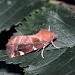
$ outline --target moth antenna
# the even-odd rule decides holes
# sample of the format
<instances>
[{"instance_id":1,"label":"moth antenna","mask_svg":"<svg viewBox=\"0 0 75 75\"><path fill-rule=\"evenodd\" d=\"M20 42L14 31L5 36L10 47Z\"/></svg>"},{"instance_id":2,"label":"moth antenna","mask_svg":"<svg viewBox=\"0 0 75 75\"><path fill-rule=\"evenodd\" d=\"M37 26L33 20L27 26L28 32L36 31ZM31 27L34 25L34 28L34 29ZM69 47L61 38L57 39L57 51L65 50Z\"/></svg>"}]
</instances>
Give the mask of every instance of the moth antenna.
<instances>
[{"instance_id":1,"label":"moth antenna","mask_svg":"<svg viewBox=\"0 0 75 75\"><path fill-rule=\"evenodd\" d=\"M48 30L49 32L50 30L50 24Z\"/></svg>"}]
</instances>

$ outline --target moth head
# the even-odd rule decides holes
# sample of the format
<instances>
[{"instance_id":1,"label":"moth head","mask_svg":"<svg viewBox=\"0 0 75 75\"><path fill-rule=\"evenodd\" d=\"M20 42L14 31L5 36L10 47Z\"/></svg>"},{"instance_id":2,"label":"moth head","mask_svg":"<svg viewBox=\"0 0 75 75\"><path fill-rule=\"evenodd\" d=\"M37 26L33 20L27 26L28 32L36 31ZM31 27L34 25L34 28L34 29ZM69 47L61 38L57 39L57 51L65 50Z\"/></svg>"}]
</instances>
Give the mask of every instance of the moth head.
<instances>
[{"instance_id":1,"label":"moth head","mask_svg":"<svg viewBox=\"0 0 75 75\"><path fill-rule=\"evenodd\" d=\"M58 35L54 33L52 33L52 37L53 41L55 39L57 39Z\"/></svg>"}]
</instances>

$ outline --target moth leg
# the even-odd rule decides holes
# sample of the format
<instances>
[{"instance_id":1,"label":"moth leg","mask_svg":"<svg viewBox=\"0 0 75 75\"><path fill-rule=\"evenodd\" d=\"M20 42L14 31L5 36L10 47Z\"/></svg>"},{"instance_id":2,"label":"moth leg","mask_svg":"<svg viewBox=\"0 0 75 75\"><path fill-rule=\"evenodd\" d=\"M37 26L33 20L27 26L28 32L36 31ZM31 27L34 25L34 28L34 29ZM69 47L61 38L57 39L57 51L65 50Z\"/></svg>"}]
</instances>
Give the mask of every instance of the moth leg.
<instances>
[{"instance_id":1,"label":"moth leg","mask_svg":"<svg viewBox=\"0 0 75 75\"><path fill-rule=\"evenodd\" d=\"M43 54L44 52L45 47L50 43L48 43L46 42L44 45L42 50L41 53L42 58L44 58Z\"/></svg>"},{"instance_id":2,"label":"moth leg","mask_svg":"<svg viewBox=\"0 0 75 75\"><path fill-rule=\"evenodd\" d=\"M43 54L44 52L44 48L45 48L44 46L41 52L42 59L43 58L44 58Z\"/></svg>"},{"instance_id":3,"label":"moth leg","mask_svg":"<svg viewBox=\"0 0 75 75\"><path fill-rule=\"evenodd\" d=\"M59 48L61 47L57 47L52 40L51 43L55 48Z\"/></svg>"}]
</instances>

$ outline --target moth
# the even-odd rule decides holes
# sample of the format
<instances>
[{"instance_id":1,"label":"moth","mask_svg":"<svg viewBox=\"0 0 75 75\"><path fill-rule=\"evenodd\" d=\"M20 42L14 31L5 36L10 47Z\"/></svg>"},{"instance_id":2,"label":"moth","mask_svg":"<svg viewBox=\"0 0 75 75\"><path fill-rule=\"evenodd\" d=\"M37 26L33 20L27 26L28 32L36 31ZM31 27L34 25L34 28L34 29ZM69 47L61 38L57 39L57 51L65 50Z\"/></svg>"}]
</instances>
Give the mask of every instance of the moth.
<instances>
[{"instance_id":1,"label":"moth","mask_svg":"<svg viewBox=\"0 0 75 75\"><path fill-rule=\"evenodd\" d=\"M31 52L35 51L39 49L43 49L41 51L41 53L42 58L44 58L43 54L45 47L51 43L55 48L60 48L56 46L53 41L56 39L57 39L57 34L56 34L50 30L50 25L48 30L46 29L41 29L38 33L31 35L20 35L11 37L6 45L7 55L11 58L20 56Z\"/></svg>"}]
</instances>

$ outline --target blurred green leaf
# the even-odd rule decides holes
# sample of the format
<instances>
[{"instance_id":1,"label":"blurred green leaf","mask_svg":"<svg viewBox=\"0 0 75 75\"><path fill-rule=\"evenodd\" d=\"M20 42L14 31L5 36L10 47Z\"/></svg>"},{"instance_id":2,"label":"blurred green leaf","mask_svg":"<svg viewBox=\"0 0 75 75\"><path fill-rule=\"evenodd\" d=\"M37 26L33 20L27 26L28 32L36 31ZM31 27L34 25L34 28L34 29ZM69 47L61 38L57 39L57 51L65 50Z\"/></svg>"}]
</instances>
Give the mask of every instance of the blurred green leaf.
<instances>
[{"instance_id":1,"label":"blurred green leaf","mask_svg":"<svg viewBox=\"0 0 75 75\"><path fill-rule=\"evenodd\" d=\"M36 74L43 75L68 75L69 73L69 75L73 72L75 71L75 49L74 51L75 47L75 46L71 48L64 48L59 50L59 52L58 54L58 50L56 50L52 52L49 51L48 53L45 49L45 53L44 51L45 55L44 53L45 59L41 59L38 57L33 60L26 69L25 67L24 70L25 71L26 71L31 74L34 75L38 75Z\"/></svg>"},{"instance_id":2,"label":"blurred green leaf","mask_svg":"<svg viewBox=\"0 0 75 75\"><path fill-rule=\"evenodd\" d=\"M0 31L1 31L5 29L7 30L14 25L16 25L27 15L32 11L35 9L40 8L46 1L47 0L41 1L43 0L0 0Z\"/></svg>"},{"instance_id":3,"label":"blurred green leaf","mask_svg":"<svg viewBox=\"0 0 75 75\"><path fill-rule=\"evenodd\" d=\"M21 22L18 27L16 27L17 32L16 35L19 34L21 35L26 34L24 35L29 34L33 34L38 32L39 30L45 28L43 29L48 29L49 24L51 27L51 31L52 31L58 35L58 36L57 40L54 41L55 45L59 46L61 48L59 49L54 48L51 44L47 47L45 48L44 55L45 58L43 59L40 54L42 50L34 52L27 54L26 55L14 58L10 59L12 58L7 58L6 61L7 63L11 63L16 64L20 63L20 66L24 68L24 72L28 72L30 74L35 75L39 74L40 75L73 75L71 74L75 73L75 24L74 26L75 22L75 14L70 11L69 9L62 7L58 7L51 5L50 6L44 7L43 7L39 10L34 11Z\"/></svg>"}]
</instances>

